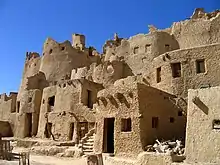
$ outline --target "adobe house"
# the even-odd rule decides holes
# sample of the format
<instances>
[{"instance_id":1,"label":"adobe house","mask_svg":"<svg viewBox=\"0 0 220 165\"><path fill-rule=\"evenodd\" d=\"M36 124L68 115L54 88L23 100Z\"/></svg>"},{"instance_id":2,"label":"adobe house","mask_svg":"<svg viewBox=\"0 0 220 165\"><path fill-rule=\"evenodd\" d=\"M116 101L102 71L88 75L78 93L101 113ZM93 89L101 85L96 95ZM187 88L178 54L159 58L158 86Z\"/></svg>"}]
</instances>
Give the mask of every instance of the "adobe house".
<instances>
[{"instance_id":1,"label":"adobe house","mask_svg":"<svg viewBox=\"0 0 220 165\"><path fill-rule=\"evenodd\" d=\"M113 87L102 90L98 94L98 100L95 107L96 113L96 123L97 121L94 149L95 152L113 153L116 155L136 156L143 151L146 146L154 143L156 139L164 140L175 139L184 139L185 135L185 129L186 119L185 112L175 104L176 97L152 87L149 86L143 82L138 82L135 77L128 77L128 78L116 81Z\"/></svg>"},{"instance_id":2,"label":"adobe house","mask_svg":"<svg viewBox=\"0 0 220 165\"><path fill-rule=\"evenodd\" d=\"M8 95L4 93L5 94L0 94L0 132L1 136L6 137L10 137L14 135L15 125L16 109L16 105L17 93L13 92L9 92L11 93Z\"/></svg>"},{"instance_id":3,"label":"adobe house","mask_svg":"<svg viewBox=\"0 0 220 165\"><path fill-rule=\"evenodd\" d=\"M186 161L190 163L191 162L196 162L206 164L212 163L215 164L220 164L220 149L219 151L220 145L220 108L219 110L220 104L220 86L216 87L203 89L189 90L188 101L188 113L187 117L186 138Z\"/></svg>"},{"instance_id":4,"label":"adobe house","mask_svg":"<svg viewBox=\"0 0 220 165\"><path fill-rule=\"evenodd\" d=\"M67 141L71 140L78 143L81 138L84 137L87 132L94 127L95 123L95 118L93 110L93 105L96 101L98 91L103 89L102 85L94 83L84 79L77 79L75 80L68 80L61 82L56 85L45 88L43 91L42 101L40 111L40 119L38 133L37 137L46 138L50 138L52 133L56 140L62 140Z\"/></svg>"}]
</instances>

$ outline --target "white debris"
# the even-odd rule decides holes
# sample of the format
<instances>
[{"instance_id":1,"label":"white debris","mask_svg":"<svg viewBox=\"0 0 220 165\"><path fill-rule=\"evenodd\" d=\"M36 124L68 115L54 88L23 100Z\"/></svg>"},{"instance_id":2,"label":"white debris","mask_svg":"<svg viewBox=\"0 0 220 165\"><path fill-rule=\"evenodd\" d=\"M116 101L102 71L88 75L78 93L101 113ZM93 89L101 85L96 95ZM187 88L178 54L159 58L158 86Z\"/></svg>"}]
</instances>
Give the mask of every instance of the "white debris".
<instances>
[{"instance_id":1,"label":"white debris","mask_svg":"<svg viewBox=\"0 0 220 165\"><path fill-rule=\"evenodd\" d=\"M179 140L173 141L169 141L161 142L158 140L155 141L157 142L153 145L150 145L146 146L145 150L149 152L155 152L159 154L160 153L174 154L181 155L184 153L184 146L183 146L181 141Z\"/></svg>"}]
</instances>

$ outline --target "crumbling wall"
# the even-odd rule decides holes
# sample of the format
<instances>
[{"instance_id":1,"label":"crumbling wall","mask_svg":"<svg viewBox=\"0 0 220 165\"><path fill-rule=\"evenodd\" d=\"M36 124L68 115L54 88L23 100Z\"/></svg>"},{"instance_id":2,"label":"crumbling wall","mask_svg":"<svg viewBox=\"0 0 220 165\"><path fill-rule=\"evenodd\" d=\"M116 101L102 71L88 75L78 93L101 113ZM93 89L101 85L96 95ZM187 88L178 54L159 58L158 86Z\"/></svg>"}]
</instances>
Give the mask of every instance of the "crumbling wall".
<instances>
[{"instance_id":1,"label":"crumbling wall","mask_svg":"<svg viewBox=\"0 0 220 165\"><path fill-rule=\"evenodd\" d=\"M220 34L219 31L220 11L216 11L212 13L207 13L204 11L198 13L198 11L195 11L192 17L188 20L183 21L174 23L171 28L171 35L174 35L180 46L180 49L189 48L205 45L211 44L218 43L220 42L219 37Z\"/></svg>"},{"instance_id":2,"label":"crumbling wall","mask_svg":"<svg viewBox=\"0 0 220 165\"><path fill-rule=\"evenodd\" d=\"M58 84L56 86L52 86L44 89L43 93L42 102L41 108L40 123L38 131L38 137L44 137L45 126L47 122L46 116L48 116L48 122L52 124L52 132L56 139L63 140L69 140L69 136L70 128L71 123L74 123L74 135L73 139L76 143L78 140L78 123L83 122L94 123L95 121L94 115L91 110L91 108L87 106L87 98L88 100L87 90L92 92L91 98L93 104L96 100L97 93L102 87L101 85L82 79L78 79L76 80L68 80ZM51 97L55 97L53 106L49 106L49 100Z\"/></svg>"},{"instance_id":3,"label":"crumbling wall","mask_svg":"<svg viewBox=\"0 0 220 165\"><path fill-rule=\"evenodd\" d=\"M220 154L219 147L220 149L220 140L219 142L220 136L220 118L219 116L220 112L219 108L220 104L219 103L220 97L219 93L220 93L220 86L205 89L189 90L188 103L187 127L186 132L186 161L190 163L191 162L196 162L206 164L210 163L214 163L219 164L220 162L219 158Z\"/></svg>"},{"instance_id":4,"label":"crumbling wall","mask_svg":"<svg viewBox=\"0 0 220 165\"><path fill-rule=\"evenodd\" d=\"M23 92L23 94L19 101L19 107L17 104L16 117L16 121L15 136L18 137L22 138L28 136L35 136L37 133L39 118L41 101L42 93L42 91L38 89L33 89L35 90L30 90ZM28 120L27 115L30 114L31 116L31 121ZM31 132L29 132L29 125L31 128Z\"/></svg>"},{"instance_id":5,"label":"crumbling wall","mask_svg":"<svg viewBox=\"0 0 220 165\"><path fill-rule=\"evenodd\" d=\"M65 76L70 73L73 69L81 67L88 66L93 62L96 62L99 58L99 56L89 56L87 52L77 49L72 47L71 43L68 41L62 42L64 43L59 43L54 40L50 38L48 38L44 44L43 55L41 61L40 71L44 73L48 82L57 81L62 80L60 79L65 79Z\"/></svg>"}]
</instances>

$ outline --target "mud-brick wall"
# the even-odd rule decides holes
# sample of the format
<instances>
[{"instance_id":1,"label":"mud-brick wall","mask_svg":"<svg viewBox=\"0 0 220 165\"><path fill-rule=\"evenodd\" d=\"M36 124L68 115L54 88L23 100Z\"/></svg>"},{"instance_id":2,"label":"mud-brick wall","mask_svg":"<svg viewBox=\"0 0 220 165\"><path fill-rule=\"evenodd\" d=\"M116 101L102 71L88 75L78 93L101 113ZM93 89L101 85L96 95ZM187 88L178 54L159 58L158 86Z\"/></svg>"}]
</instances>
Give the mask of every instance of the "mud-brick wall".
<instances>
[{"instance_id":1,"label":"mud-brick wall","mask_svg":"<svg viewBox=\"0 0 220 165\"><path fill-rule=\"evenodd\" d=\"M142 151L140 139L139 125L140 121L139 116L139 107L136 82L135 84L133 81L125 82L125 85L123 80L120 80L115 83L119 83L109 89L102 90L98 94L98 102L95 108L96 110L96 120L97 124L96 129L96 134L94 148L95 152L103 152L103 147L105 144L104 137L104 133L107 128L105 128L104 123L105 119L110 118L115 118L114 125L114 154L117 155L133 157ZM131 131L126 132L122 131L122 119L128 119L131 118Z\"/></svg>"},{"instance_id":2,"label":"mud-brick wall","mask_svg":"<svg viewBox=\"0 0 220 165\"><path fill-rule=\"evenodd\" d=\"M188 103L187 127L186 132L186 158L187 162L194 162L211 164L212 163L220 164L220 149L219 151L220 145L220 106L220 86L205 89L189 90Z\"/></svg>"},{"instance_id":3,"label":"mud-brick wall","mask_svg":"<svg viewBox=\"0 0 220 165\"><path fill-rule=\"evenodd\" d=\"M154 59L151 66L148 80L150 84L154 87L175 95L177 95L184 98L187 97L188 89L195 89L207 86L216 86L220 85L220 77L215 75L220 71L219 63L220 61L220 44L214 44L200 47L173 51L166 54L163 54ZM180 62L181 68L181 76L174 78L172 74L172 69L171 64ZM196 64L196 60L204 60L205 68L205 73L197 73ZM157 68L161 67L161 81L157 83Z\"/></svg>"}]
</instances>

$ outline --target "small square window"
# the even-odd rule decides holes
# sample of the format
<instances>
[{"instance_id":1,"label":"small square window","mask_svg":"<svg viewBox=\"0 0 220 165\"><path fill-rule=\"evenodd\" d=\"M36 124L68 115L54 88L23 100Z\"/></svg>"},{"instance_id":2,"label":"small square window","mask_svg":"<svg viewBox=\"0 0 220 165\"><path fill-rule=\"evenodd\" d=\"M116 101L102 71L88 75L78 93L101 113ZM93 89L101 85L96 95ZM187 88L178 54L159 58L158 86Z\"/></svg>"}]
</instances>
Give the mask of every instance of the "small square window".
<instances>
[{"instance_id":1,"label":"small square window","mask_svg":"<svg viewBox=\"0 0 220 165\"><path fill-rule=\"evenodd\" d=\"M205 60L203 59L199 60L196 60L196 72L199 73L205 73Z\"/></svg>"},{"instance_id":2,"label":"small square window","mask_svg":"<svg viewBox=\"0 0 220 165\"><path fill-rule=\"evenodd\" d=\"M157 83L161 82L161 67L159 67L160 68L157 68L156 73L157 75L156 74L156 79Z\"/></svg>"},{"instance_id":3,"label":"small square window","mask_svg":"<svg viewBox=\"0 0 220 165\"><path fill-rule=\"evenodd\" d=\"M145 45L145 52L151 52L151 46L152 45L149 44Z\"/></svg>"},{"instance_id":4,"label":"small square window","mask_svg":"<svg viewBox=\"0 0 220 165\"><path fill-rule=\"evenodd\" d=\"M173 63L171 64L172 74L173 78L180 77L181 77L181 65L178 61L178 63Z\"/></svg>"},{"instance_id":5,"label":"small square window","mask_svg":"<svg viewBox=\"0 0 220 165\"><path fill-rule=\"evenodd\" d=\"M48 102L49 106L54 106L55 102L55 96L50 97L48 98Z\"/></svg>"},{"instance_id":6,"label":"small square window","mask_svg":"<svg viewBox=\"0 0 220 165\"><path fill-rule=\"evenodd\" d=\"M152 117L152 128L158 128L159 122L159 118L157 117Z\"/></svg>"},{"instance_id":7,"label":"small square window","mask_svg":"<svg viewBox=\"0 0 220 165\"><path fill-rule=\"evenodd\" d=\"M130 132L131 130L131 118L127 118L129 119L121 119L121 131L124 132Z\"/></svg>"},{"instance_id":8,"label":"small square window","mask_svg":"<svg viewBox=\"0 0 220 165\"><path fill-rule=\"evenodd\" d=\"M170 51L170 45L169 44L165 44L165 49L166 53L168 51Z\"/></svg>"},{"instance_id":9,"label":"small square window","mask_svg":"<svg viewBox=\"0 0 220 165\"><path fill-rule=\"evenodd\" d=\"M66 49L65 48L63 45L61 48L62 51Z\"/></svg>"},{"instance_id":10,"label":"small square window","mask_svg":"<svg viewBox=\"0 0 220 165\"><path fill-rule=\"evenodd\" d=\"M183 116L182 111L178 111L178 116Z\"/></svg>"},{"instance_id":11,"label":"small square window","mask_svg":"<svg viewBox=\"0 0 220 165\"><path fill-rule=\"evenodd\" d=\"M139 47L134 47L133 53L136 54L138 53L139 49Z\"/></svg>"},{"instance_id":12,"label":"small square window","mask_svg":"<svg viewBox=\"0 0 220 165\"><path fill-rule=\"evenodd\" d=\"M172 117L170 117L170 123L174 123L175 119Z\"/></svg>"},{"instance_id":13,"label":"small square window","mask_svg":"<svg viewBox=\"0 0 220 165\"><path fill-rule=\"evenodd\" d=\"M29 97L28 99L28 103L32 102L32 97Z\"/></svg>"},{"instance_id":14,"label":"small square window","mask_svg":"<svg viewBox=\"0 0 220 165\"><path fill-rule=\"evenodd\" d=\"M213 129L215 129L220 130L220 120L213 120Z\"/></svg>"}]
</instances>

